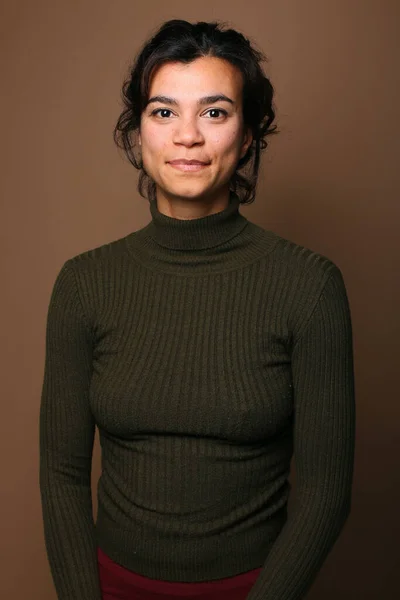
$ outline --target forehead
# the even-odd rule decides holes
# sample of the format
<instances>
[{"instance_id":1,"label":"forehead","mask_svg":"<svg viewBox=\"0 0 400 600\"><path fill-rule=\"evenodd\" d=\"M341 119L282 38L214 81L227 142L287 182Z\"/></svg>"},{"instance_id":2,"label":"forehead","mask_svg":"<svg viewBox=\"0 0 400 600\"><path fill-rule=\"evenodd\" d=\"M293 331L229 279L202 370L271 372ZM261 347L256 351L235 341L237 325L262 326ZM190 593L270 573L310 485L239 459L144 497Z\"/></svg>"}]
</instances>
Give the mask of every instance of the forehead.
<instances>
[{"instance_id":1,"label":"forehead","mask_svg":"<svg viewBox=\"0 0 400 600\"><path fill-rule=\"evenodd\" d=\"M196 59L190 63L172 62L164 63L153 72L150 82L150 95L174 91L175 94L188 95L201 93L218 92L233 95L237 97L241 96L242 86L242 75L239 69L226 60L214 57L202 57Z\"/></svg>"}]
</instances>

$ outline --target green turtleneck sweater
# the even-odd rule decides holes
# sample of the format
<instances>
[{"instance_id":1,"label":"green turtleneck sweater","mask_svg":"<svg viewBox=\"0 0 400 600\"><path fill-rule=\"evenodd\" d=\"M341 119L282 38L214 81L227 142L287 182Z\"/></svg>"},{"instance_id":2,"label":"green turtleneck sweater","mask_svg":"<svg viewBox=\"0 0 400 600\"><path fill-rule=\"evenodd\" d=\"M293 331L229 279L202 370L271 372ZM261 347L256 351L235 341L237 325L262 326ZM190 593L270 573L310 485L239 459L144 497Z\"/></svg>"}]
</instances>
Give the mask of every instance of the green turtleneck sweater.
<instances>
[{"instance_id":1,"label":"green turtleneck sweater","mask_svg":"<svg viewBox=\"0 0 400 600\"><path fill-rule=\"evenodd\" d=\"M239 212L239 198L232 193L229 205L221 212L191 220L174 219L159 212L155 202L150 203L152 220L145 227L126 236L68 259L56 277L48 311L45 366L40 417L40 482L47 554L59 600L101 600L95 548L99 545L114 561L146 577L170 581L195 582L224 578L263 566L247 600L297 600L304 597L341 531L350 511L354 453L355 413L352 335L349 303L340 269L329 258L253 224ZM94 523L91 494L91 465L95 425L99 431L102 454L102 470L98 485L98 518ZM290 461L293 454L297 479L292 508L288 511Z\"/></svg>"}]
</instances>

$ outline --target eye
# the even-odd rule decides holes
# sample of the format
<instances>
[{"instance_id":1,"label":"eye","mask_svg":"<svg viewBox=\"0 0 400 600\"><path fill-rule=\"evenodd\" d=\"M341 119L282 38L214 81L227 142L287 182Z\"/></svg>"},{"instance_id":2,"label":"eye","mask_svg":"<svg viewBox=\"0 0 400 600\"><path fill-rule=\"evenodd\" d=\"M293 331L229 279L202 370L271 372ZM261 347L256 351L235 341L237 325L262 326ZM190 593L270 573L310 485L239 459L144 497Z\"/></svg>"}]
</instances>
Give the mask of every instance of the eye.
<instances>
[{"instance_id":1,"label":"eye","mask_svg":"<svg viewBox=\"0 0 400 600\"><path fill-rule=\"evenodd\" d=\"M225 116L227 115L227 111L226 111L222 109L219 109L213 108L208 110L209 113L214 112L214 113L216 112L221 113Z\"/></svg>"},{"instance_id":2,"label":"eye","mask_svg":"<svg viewBox=\"0 0 400 600\"><path fill-rule=\"evenodd\" d=\"M161 111L165 113L165 112L170 113L172 112L168 109L162 108L158 108L160 109L155 109L157 110L152 111L151 115L155 115Z\"/></svg>"},{"instance_id":3,"label":"eye","mask_svg":"<svg viewBox=\"0 0 400 600\"><path fill-rule=\"evenodd\" d=\"M156 115L159 113L164 113L159 115L162 118L166 117L167 119L168 117L169 116L164 114L173 112L169 109L161 108L153 110L151 114L152 115ZM206 111L209 113L222 113L223 116L227 116L227 111L220 109L213 108ZM221 115L217 115L217 119L219 116ZM212 117L213 120L216 117Z\"/></svg>"}]
</instances>

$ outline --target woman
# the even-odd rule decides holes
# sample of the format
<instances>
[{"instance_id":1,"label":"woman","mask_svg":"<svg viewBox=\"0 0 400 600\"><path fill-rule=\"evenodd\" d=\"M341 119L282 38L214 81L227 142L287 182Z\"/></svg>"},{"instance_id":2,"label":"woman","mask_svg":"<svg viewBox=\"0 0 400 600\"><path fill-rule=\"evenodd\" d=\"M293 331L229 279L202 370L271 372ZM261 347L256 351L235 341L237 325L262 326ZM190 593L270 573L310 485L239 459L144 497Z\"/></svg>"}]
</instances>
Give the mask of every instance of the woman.
<instances>
[{"instance_id":1,"label":"woman","mask_svg":"<svg viewBox=\"0 0 400 600\"><path fill-rule=\"evenodd\" d=\"M40 423L42 504L47 551L59 600L91 600L185 598L209 600L293 600L303 598L339 535L350 512L354 449L355 411L351 319L345 286L339 268L328 258L259 227L239 213L239 204L254 200L261 149L267 148L266 136L274 132L273 88L259 65L263 58L240 33L213 23L166 22L141 51L123 88L125 107L115 129L115 140L141 172L138 191L149 198L152 221L141 230L67 260L56 278L48 313L46 356ZM102 452L102 472L98 485L98 519L93 522L90 479L95 424L99 430ZM296 492L292 511L287 512L291 456L296 463Z\"/></svg>"}]
</instances>

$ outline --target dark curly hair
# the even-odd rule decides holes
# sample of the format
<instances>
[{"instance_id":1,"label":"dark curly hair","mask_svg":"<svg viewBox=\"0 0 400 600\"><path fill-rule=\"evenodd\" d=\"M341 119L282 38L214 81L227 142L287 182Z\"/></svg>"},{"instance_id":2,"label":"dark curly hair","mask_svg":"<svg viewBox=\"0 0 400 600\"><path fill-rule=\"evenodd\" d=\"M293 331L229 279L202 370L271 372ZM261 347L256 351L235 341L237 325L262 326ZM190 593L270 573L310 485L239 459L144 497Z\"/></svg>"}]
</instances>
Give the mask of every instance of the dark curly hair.
<instances>
[{"instance_id":1,"label":"dark curly hair","mask_svg":"<svg viewBox=\"0 0 400 600\"><path fill-rule=\"evenodd\" d=\"M134 151L137 142L131 134L138 134L142 111L145 109L149 95L150 79L154 68L166 62L176 62L189 63L198 58L208 56L224 59L239 68L243 76L243 117L245 126L251 129L253 140L246 154L238 163L230 182L230 189L238 195L242 204L248 204L254 201L260 161L260 154L267 146L266 136L276 133L276 125L270 126L276 117L273 105L273 86L262 70L259 62L268 60L264 54L252 47L250 41L235 29L223 30L227 23L217 22L198 22L193 24L183 20L174 19L165 22L150 40L145 43L131 68L122 88L122 97L124 108L114 129L113 138L118 147L123 149L132 165L141 171L139 179L138 190L142 197L155 198L156 190L155 183L144 170L142 161L135 158ZM239 172L246 166L246 175Z\"/></svg>"}]
</instances>

